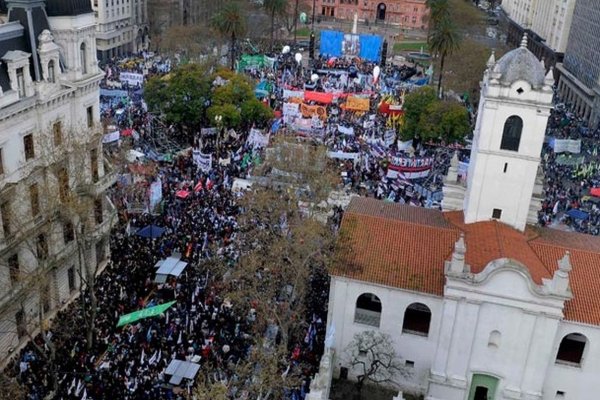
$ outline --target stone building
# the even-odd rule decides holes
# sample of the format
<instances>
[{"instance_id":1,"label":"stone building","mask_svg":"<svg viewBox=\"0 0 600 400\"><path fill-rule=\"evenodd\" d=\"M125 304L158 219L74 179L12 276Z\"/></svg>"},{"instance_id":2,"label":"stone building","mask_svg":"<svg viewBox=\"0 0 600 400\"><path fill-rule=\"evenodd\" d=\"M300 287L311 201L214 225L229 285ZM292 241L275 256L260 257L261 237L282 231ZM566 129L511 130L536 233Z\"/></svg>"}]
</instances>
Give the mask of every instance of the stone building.
<instances>
[{"instance_id":1,"label":"stone building","mask_svg":"<svg viewBox=\"0 0 600 400\"><path fill-rule=\"evenodd\" d=\"M148 11L151 16L150 21L151 32L155 34L159 34L163 32L168 28L172 26L192 24L209 24L212 17L221 7L222 3L217 1L205 0L148 0Z\"/></svg>"},{"instance_id":2,"label":"stone building","mask_svg":"<svg viewBox=\"0 0 600 400\"><path fill-rule=\"evenodd\" d=\"M99 83L103 75L97 66L95 20L89 1L44 0L8 0L5 4L8 11L7 22L0 24L0 361L5 359L27 340L38 324L50 318L56 310L68 302L80 289L84 266L94 269L102 265L108 257L108 236L116 212L104 191L114 183L115 175L104 160L99 123Z\"/></svg>"},{"instance_id":3,"label":"stone building","mask_svg":"<svg viewBox=\"0 0 600 400\"><path fill-rule=\"evenodd\" d=\"M597 0L578 0L574 12L569 40L564 59L564 63L557 66L561 76L559 82L559 91L562 98L573 106L576 113L588 121L590 126L594 128L600 124L600 7Z\"/></svg>"},{"instance_id":4,"label":"stone building","mask_svg":"<svg viewBox=\"0 0 600 400\"><path fill-rule=\"evenodd\" d=\"M349 365L344 350L355 334L368 330L376 330L390 335L405 372L394 378L403 391L423 395L429 400L492 400L515 399L548 400L561 399L594 400L600 388L600 305L597 294L597 280L600 275L600 238L531 225L538 206L538 167L553 95L554 78L527 48L526 42L497 61L491 56L483 79L481 98L466 183L458 180L458 159L453 161L445 181L443 211L408 206L364 198L354 198L344 214L340 236L347 239L346 259L332 272L328 313L328 335L332 344L334 375L354 379L357 373Z\"/></svg>"}]
</instances>

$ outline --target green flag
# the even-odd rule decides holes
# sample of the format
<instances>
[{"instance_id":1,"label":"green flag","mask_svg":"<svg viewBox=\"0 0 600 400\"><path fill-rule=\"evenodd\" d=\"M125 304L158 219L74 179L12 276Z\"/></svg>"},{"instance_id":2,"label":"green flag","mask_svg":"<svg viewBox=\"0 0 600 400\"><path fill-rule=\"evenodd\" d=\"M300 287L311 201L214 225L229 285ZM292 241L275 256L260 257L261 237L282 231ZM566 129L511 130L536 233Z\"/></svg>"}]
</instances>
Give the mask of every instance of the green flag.
<instances>
[{"instance_id":1,"label":"green flag","mask_svg":"<svg viewBox=\"0 0 600 400\"><path fill-rule=\"evenodd\" d=\"M117 327L120 327L125 325L130 324L141 319L143 319L156 316L161 314L177 301L171 301L171 302L148 308L136 311L132 313L127 314L120 317L118 322Z\"/></svg>"}]
</instances>

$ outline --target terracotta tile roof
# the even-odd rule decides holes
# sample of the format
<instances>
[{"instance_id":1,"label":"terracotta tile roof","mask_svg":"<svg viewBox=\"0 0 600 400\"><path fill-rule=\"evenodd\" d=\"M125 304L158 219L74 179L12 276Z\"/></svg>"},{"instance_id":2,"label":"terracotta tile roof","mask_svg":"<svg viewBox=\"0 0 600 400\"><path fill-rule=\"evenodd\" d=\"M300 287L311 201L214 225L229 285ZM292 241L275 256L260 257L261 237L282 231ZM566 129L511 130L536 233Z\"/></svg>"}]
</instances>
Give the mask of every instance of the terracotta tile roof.
<instances>
[{"instance_id":1,"label":"terracotta tile roof","mask_svg":"<svg viewBox=\"0 0 600 400\"><path fill-rule=\"evenodd\" d=\"M564 311L566 319L600 326L600 301L597 294L600 283L600 238L581 234L534 227L528 227L524 233L496 221L481 222L473 224L463 224L463 212L445 212L391 203L365 198L353 198L344 216L341 232L341 241L347 240L344 265L333 271L333 275L442 296L444 286L443 262L449 260L455 243L461 232L465 234L466 248L466 260L475 274L481 272L489 262L499 258L512 258L527 267L535 283L542 284L542 278L551 278L553 273L558 267L558 261L569 249L573 268L570 277L574 299L567 302Z\"/></svg>"}]
</instances>

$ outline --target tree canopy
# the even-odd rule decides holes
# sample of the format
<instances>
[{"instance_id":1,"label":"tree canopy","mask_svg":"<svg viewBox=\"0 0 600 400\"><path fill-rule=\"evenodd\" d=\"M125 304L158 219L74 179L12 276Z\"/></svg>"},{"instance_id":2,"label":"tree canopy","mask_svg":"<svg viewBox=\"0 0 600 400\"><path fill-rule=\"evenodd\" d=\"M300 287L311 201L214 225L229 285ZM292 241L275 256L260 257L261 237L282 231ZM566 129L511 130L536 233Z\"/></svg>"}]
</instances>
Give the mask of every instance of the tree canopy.
<instances>
[{"instance_id":1,"label":"tree canopy","mask_svg":"<svg viewBox=\"0 0 600 400\"><path fill-rule=\"evenodd\" d=\"M425 87L408 94L405 99L404 106L404 124L402 132L402 136L405 140L418 136L425 139L442 140L449 142L453 142L462 141L471 129L468 112L464 106L455 101L437 100L434 89L430 87Z\"/></svg>"}]
</instances>

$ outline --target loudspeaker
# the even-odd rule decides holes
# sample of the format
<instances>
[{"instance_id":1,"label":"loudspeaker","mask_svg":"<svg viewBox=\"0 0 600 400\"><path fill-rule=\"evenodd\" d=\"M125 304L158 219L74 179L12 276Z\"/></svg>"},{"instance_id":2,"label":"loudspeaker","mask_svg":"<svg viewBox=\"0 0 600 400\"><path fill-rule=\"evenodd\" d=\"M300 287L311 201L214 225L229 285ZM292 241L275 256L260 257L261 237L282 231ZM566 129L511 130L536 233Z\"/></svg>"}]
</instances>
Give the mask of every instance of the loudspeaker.
<instances>
[{"instance_id":1,"label":"loudspeaker","mask_svg":"<svg viewBox=\"0 0 600 400\"><path fill-rule=\"evenodd\" d=\"M309 45L309 57L310 59L314 59L315 45L315 36L314 32L311 32L310 36Z\"/></svg>"},{"instance_id":2,"label":"loudspeaker","mask_svg":"<svg viewBox=\"0 0 600 400\"><path fill-rule=\"evenodd\" d=\"M381 62L380 63L381 67L385 67L387 58L388 44L387 40L384 40L382 46L381 58Z\"/></svg>"}]
</instances>

